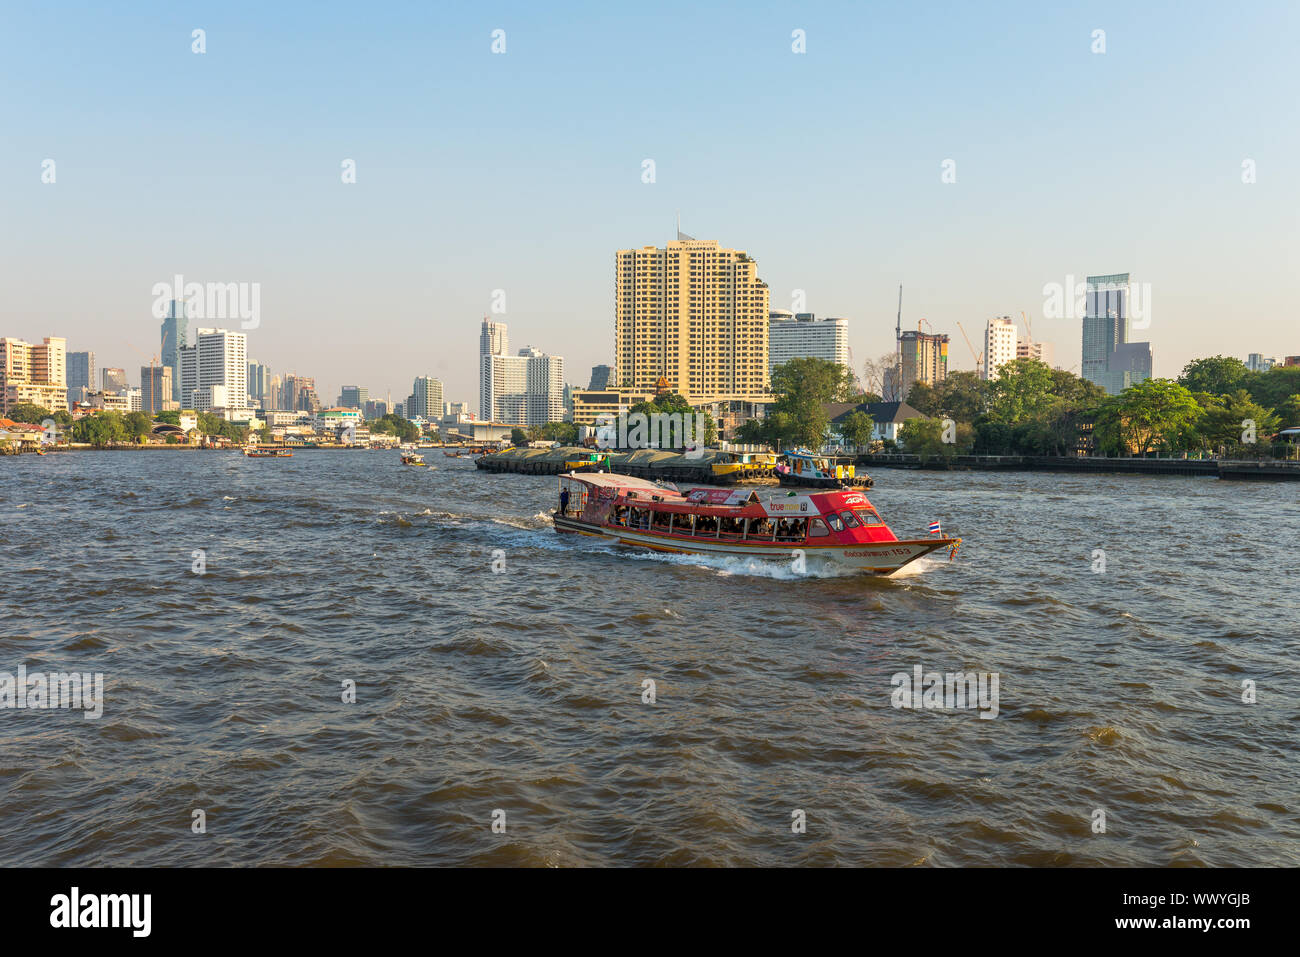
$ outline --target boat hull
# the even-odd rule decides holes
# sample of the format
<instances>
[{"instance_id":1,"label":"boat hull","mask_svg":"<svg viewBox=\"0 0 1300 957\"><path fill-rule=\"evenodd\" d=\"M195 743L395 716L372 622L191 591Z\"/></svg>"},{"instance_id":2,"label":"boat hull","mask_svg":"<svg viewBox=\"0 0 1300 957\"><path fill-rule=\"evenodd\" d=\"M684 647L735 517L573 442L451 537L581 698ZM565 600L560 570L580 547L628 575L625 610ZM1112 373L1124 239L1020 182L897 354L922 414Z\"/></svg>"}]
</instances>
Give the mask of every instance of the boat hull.
<instances>
[{"instance_id":1,"label":"boat hull","mask_svg":"<svg viewBox=\"0 0 1300 957\"><path fill-rule=\"evenodd\" d=\"M807 559L828 561L840 566L875 575L888 576L929 553L954 546L960 541L953 538L936 538L917 540L897 540L866 543L835 543L823 545L806 542L782 542L766 543L710 538L699 538L658 534L645 530L598 525L582 521L574 517L554 514L556 532L594 536L632 547L642 547L667 553L752 558L789 563L800 550Z\"/></svg>"}]
</instances>

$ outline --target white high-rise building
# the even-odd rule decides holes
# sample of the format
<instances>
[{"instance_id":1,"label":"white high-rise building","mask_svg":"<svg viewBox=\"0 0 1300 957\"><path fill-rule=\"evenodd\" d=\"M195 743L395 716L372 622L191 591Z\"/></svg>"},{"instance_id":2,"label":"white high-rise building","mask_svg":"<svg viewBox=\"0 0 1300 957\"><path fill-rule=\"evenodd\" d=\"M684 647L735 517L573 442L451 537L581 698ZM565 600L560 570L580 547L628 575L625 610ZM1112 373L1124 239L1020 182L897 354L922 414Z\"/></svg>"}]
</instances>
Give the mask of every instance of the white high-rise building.
<instances>
[{"instance_id":1,"label":"white high-rise building","mask_svg":"<svg viewBox=\"0 0 1300 957\"><path fill-rule=\"evenodd\" d=\"M564 421L565 415L563 357L550 356L535 348L527 347L519 352L525 360L525 425L542 425L552 422Z\"/></svg>"},{"instance_id":2,"label":"white high-rise building","mask_svg":"<svg viewBox=\"0 0 1300 957\"><path fill-rule=\"evenodd\" d=\"M819 358L851 369L846 318L817 319L813 313L793 313L782 310L770 310L769 314L768 359L769 371L779 365L796 358Z\"/></svg>"},{"instance_id":3,"label":"white high-rise building","mask_svg":"<svg viewBox=\"0 0 1300 957\"><path fill-rule=\"evenodd\" d=\"M998 377L998 370L1000 366L1017 358L1017 347L1018 341L1016 323L1009 317L990 318L986 325L984 340L984 363L981 377L990 382Z\"/></svg>"},{"instance_id":4,"label":"white high-rise building","mask_svg":"<svg viewBox=\"0 0 1300 957\"><path fill-rule=\"evenodd\" d=\"M181 369L181 403L185 407L201 411L230 408L243 410L248 408L246 341L246 334L219 329L197 329L194 334L192 344L178 349Z\"/></svg>"},{"instance_id":5,"label":"white high-rise building","mask_svg":"<svg viewBox=\"0 0 1300 957\"><path fill-rule=\"evenodd\" d=\"M1024 340L1017 342L1016 353L1016 358L1033 358L1051 367L1054 367L1054 349L1052 343Z\"/></svg>"},{"instance_id":6,"label":"white high-rise building","mask_svg":"<svg viewBox=\"0 0 1300 957\"><path fill-rule=\"evenodd\" d=\"M517 384L513 381L506 382L506 378L511 378L511 363L495 363L494 358L507 358L508 342L506 323L492 322L484 318L480 338L480 418L484 421L501 421L494 417L500 398L509 391L523 391L522 383Z\"/></svg>"},{"instance_id":7,"label":"white high-rise building","mask_svg":"<svg viewBox=\"0 0 1300 957\"><path fill-rule=\"evenodd\" d=\"M562 421L564 417L563 357L551 356L534 347L527 347L512 356L494 350L504 350L508 343L506 325L485 320L480 340L480 417L482 421L525 426Z\"/></svg>"}]
</instances>

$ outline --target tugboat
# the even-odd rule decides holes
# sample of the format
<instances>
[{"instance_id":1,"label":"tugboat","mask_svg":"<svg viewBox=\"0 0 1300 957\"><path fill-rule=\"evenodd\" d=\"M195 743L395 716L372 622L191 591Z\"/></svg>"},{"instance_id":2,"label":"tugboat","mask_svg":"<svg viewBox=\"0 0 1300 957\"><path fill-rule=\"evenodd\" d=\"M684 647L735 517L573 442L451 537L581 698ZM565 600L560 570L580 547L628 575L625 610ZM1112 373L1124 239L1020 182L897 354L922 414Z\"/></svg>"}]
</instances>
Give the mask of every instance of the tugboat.
<instances>
[{"instance_id":1,"label":"tugboat","mask_svg":"<svg viewBox=\"0 0 1300 957\"><path fill-rule=\"evenodd\" d=\"M784 454L775 471L782 486L839 489L847 486L852 487L871 488L874 482L867 476L858 477L852 464L845 466L838 465L832 466L828 458L816 455L805 449L795 449Z\"/></svg>"},{"instance_id":2,"label":"tugboat","mask_svg":"<svg viewBox=\"0 0 1300 957\"><path fill-rule=\"evenodd\" d=\"M939 535L922 539L899 540L861 491L846 489L800 493L791 491L713 488L694 488L682 493L673 486L617 474L569 473L559 477L565 507L553 513L555 531L591 536L668 553L755 557L787 562L800 554L871 574L886 577L926 554L947 548L951 560L963 540Z\"/></svg>"}]
</instances>

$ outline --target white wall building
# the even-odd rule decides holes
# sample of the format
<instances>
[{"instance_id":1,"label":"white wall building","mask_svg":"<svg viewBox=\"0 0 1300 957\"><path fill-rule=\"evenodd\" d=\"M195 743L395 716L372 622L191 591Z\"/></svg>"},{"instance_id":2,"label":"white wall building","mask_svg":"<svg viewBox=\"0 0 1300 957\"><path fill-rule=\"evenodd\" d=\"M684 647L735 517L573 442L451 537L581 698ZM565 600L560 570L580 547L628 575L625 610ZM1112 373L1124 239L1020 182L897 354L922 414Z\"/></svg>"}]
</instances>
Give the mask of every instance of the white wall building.
<instances>
[{"instance_id":1,"label":"white wall building","mask_svg":"<svg viewBox=\"0 0 1300 957\"><path fill-rule=\"evenodd\" d=\"M1017 347L1018 341L1016 324L1009 316L988 319L984 337L984 361L982 376L985 380L992 381L998 377L998 370L1000 366L1017 358Z\"/></svg>"},{"instance_id":2,"label":"white wall building","mask_svg":"<svg viewBox=\"0 0 1300 957\"><path fill-rule=\"evenodd\" d=\"M544 424L564 419L563 357L551 356L534 347L526 347L514 356L504 354L508 344L506 325L484 320L480 339L480 421L523 426Z\"/></svg>"},{"instance_id":3,"label":"white wall building","mask_svg":"<svg viewBox=\"0 0 1300 957\"><path fill-rule=\"evenodd\" d=\"M181 369L181 403L202 412L220 408L248 409L246 335L219 329L197 329L192 344L178 349Z\"/></svg>"},{"instance_id":4,"label":"white wall building","mask_svg":"<svg viewBox=\"0 0 1300 957\"><path fill-rule=\"evenodd\" d=\"M1049 366L1054 368L1054 348L1052 343L1022 340L1017 343L1016 352L1016 358L1030 358L1035 359Z\"/></svg>"},{"instance_id":5,"label":"white wall building","mask_svg":"<svg viewBox=\"0 0 1300 957\"><path fill-rule=\"evenodd\" d=\"M847 319L841 318L817 319L813 313L793 313L783 310L769 310L769 371L782 363L798 358L817 358L837 363L851 369L848 340Z\"/></svg>"}]
</instances>

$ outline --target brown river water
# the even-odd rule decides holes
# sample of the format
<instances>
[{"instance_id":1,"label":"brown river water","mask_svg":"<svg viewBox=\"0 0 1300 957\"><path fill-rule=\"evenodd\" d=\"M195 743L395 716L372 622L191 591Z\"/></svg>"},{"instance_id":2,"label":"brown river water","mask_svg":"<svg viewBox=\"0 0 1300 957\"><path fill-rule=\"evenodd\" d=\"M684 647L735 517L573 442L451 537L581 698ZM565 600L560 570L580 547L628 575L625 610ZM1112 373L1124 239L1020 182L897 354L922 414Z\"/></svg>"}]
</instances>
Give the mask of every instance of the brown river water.
<instances>
[{"instance_id":1,"label":"brown river water","mask_svg":"<svg viewBox=\"0 0 1300 957\"><path fill-rule=\"evenodd\" d=\"M1300 638L1300 486L1172 477L879 471L870 498L899 537L922 537L932 519L966 542L953 563L941 556L894 580L744 561L649 555L551 531L555 479L488 474L429 450L433 471L400 467L396 453L304 451L282 461L203 452L89 452L0 458L0 555L9 606L0 629L0 671L103 673L102 717L70 709L0 709L0 786L7 865L1083 865L1300 865L1300 683L1295 675ZM996 718L972 708L898 708L892 676L915 669L998 675Z\"/></svg>"}]
</instances>

